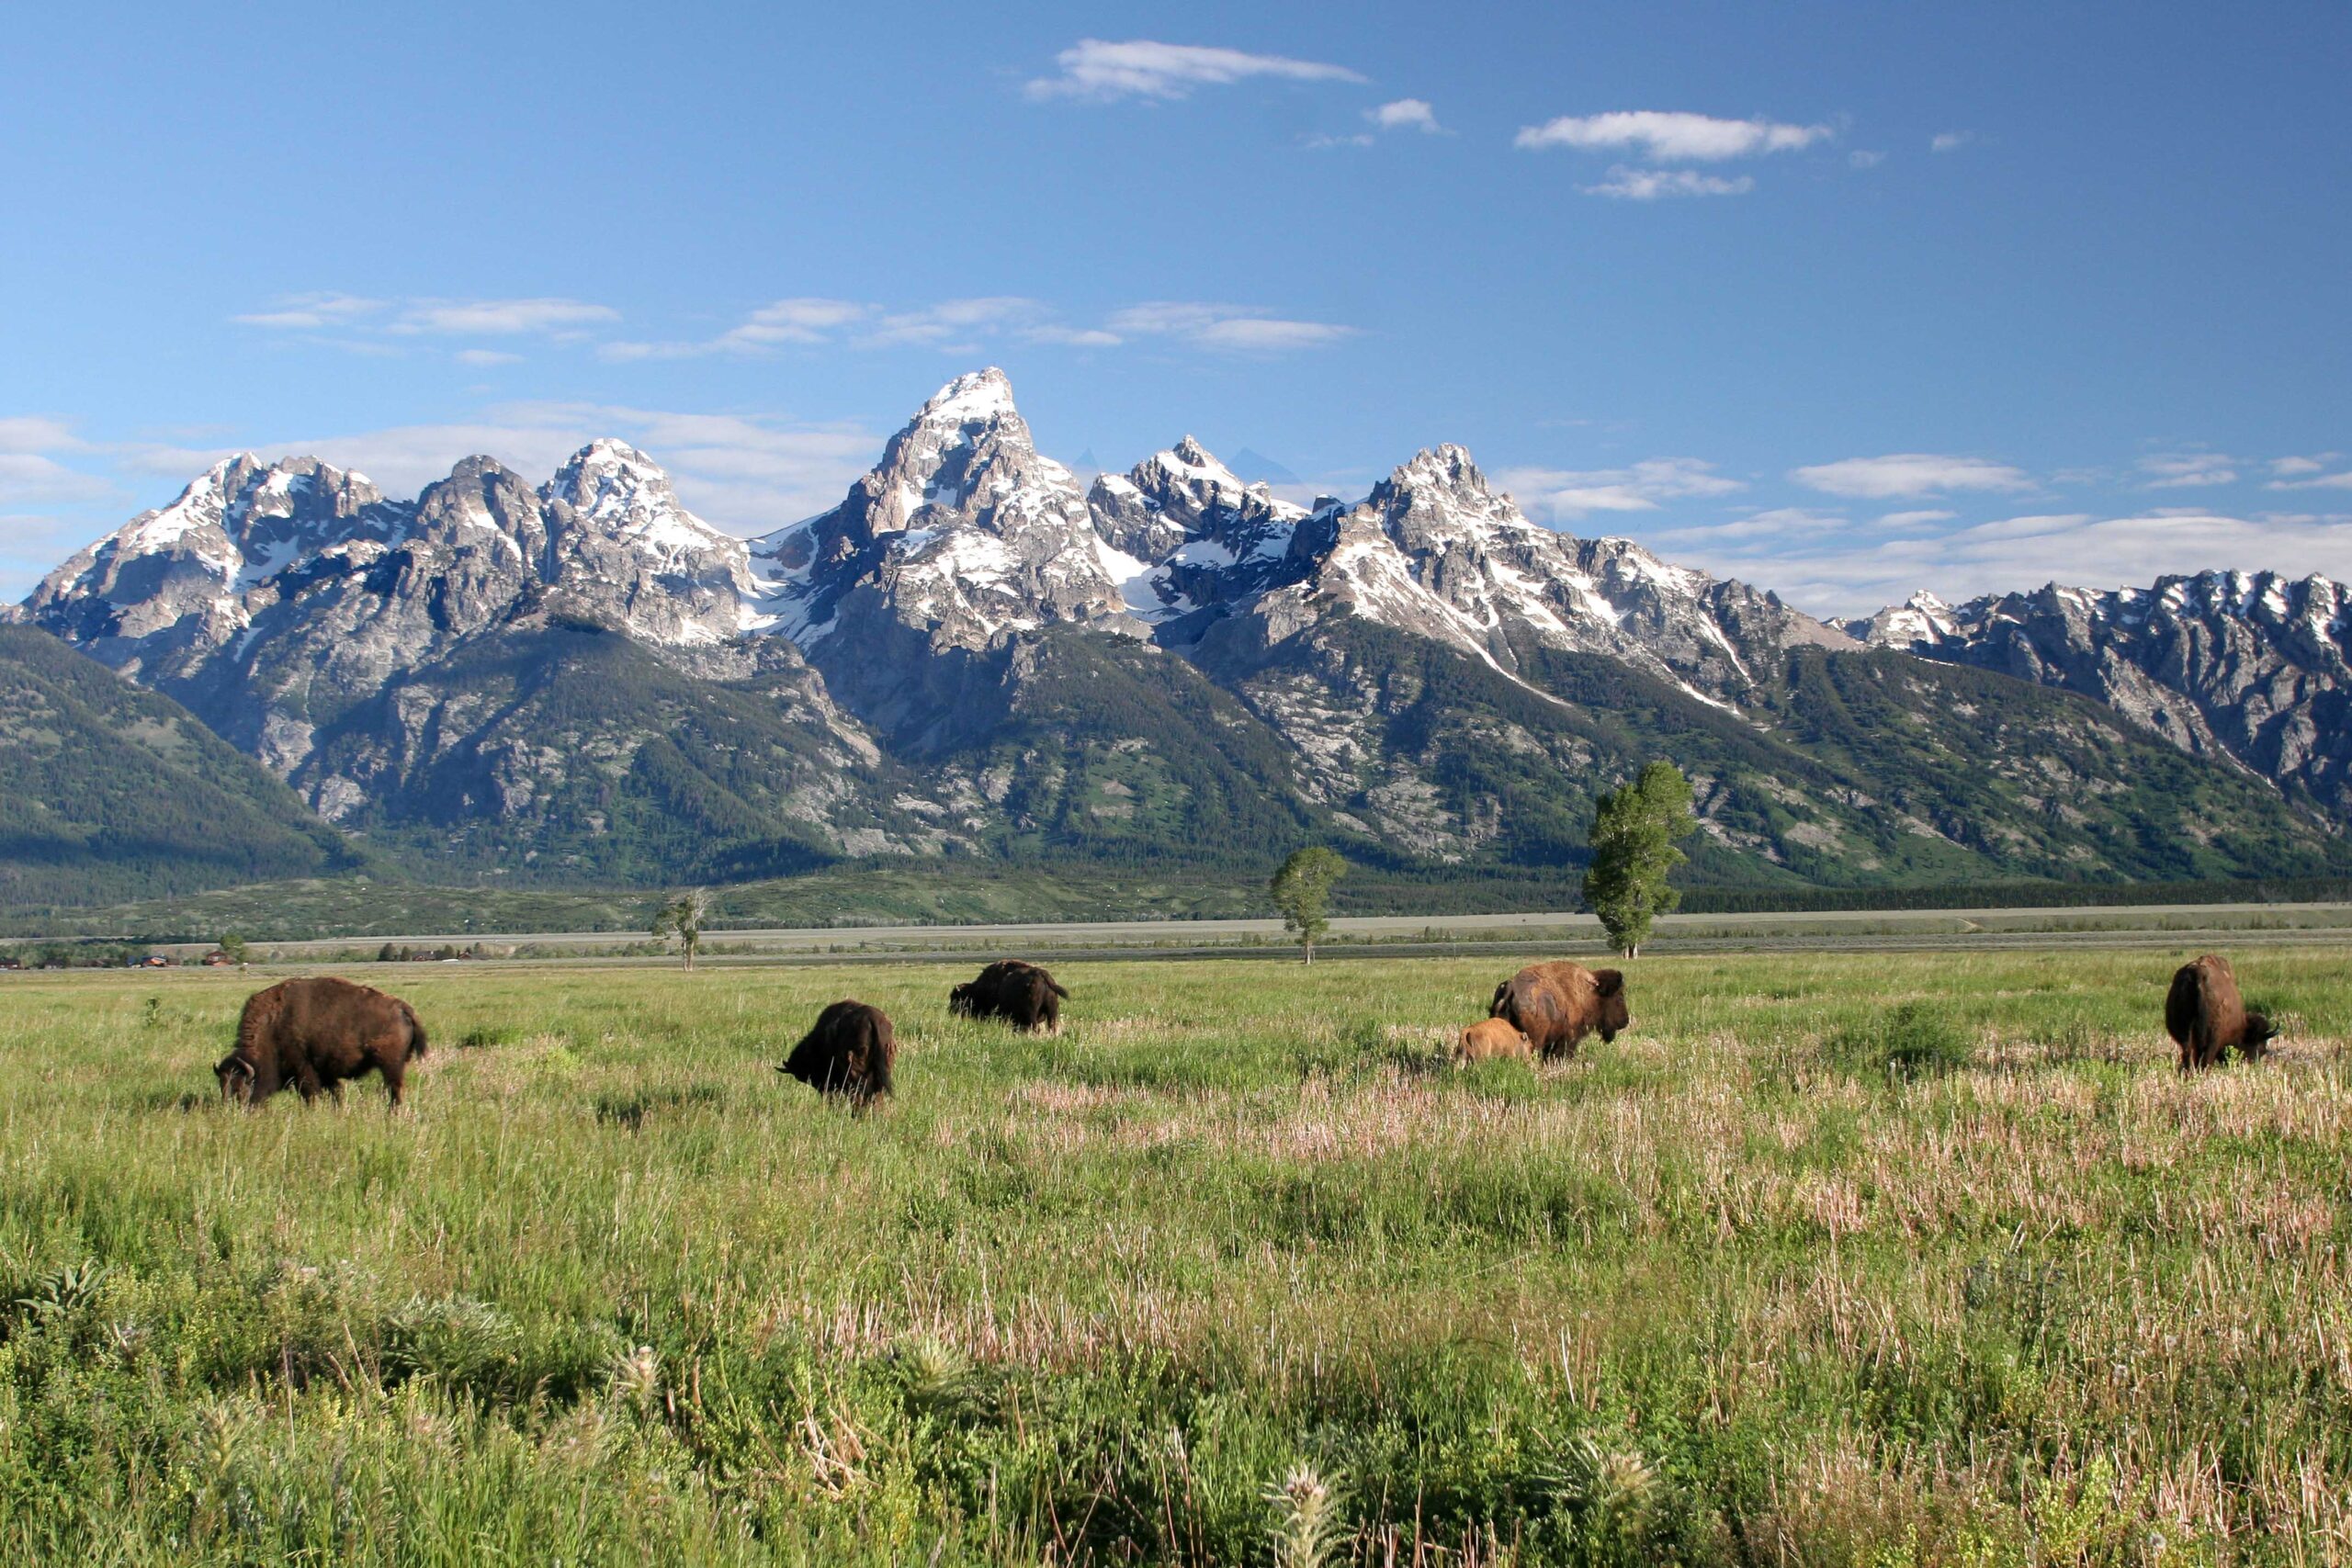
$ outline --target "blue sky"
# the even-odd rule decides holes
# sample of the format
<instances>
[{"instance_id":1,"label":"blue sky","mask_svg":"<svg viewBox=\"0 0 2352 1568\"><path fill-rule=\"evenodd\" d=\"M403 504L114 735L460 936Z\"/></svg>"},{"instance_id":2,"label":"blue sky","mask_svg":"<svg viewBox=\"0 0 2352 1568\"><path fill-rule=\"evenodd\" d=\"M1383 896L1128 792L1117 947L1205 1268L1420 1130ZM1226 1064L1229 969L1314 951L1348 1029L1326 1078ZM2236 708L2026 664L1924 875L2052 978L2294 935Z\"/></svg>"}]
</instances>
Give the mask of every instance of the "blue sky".
<instances>
[{"instance_id":1,"label":"blue sky","mask_svg":"<svg viewBox=\"0 0 2352 1568\"><path fill-rule=\"evenodd\" d=\"M2218 565L2352 572L2352 6L2006 5L1020 7L292 6L19 8L0 54L0 591L7 596L227 450L316 451L405 494L475 449L538 477L590 434L623 434L671 467L690 506L734 532L758 532L829 505L922 397L960 369L1002 364L1046 451L1119 468L1191 431L1221 454L1253 448L1318 488L1353 496L1423 445L1461 441L1543 522L1643 539L1671 558L1747 578L1816 611L1865 610L1922 585L1950 596L2055 579L2103 586Z\"/></svg>"}]
</instances>

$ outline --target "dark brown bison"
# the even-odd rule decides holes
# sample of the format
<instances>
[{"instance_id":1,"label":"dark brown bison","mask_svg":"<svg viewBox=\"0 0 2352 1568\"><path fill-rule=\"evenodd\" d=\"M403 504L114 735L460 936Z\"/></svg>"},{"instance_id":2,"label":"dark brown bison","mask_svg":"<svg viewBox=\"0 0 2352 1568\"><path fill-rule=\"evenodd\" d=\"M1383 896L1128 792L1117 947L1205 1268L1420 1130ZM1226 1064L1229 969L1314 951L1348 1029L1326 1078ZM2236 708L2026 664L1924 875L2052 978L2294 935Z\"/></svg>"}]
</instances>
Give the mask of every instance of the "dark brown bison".
<instances>
[{"instance_id":1,"label":"dark brown bison","mask_svg":"<svg viewBox=\"0 0 2352 1568\"><path fill-rule=\"evenodd\" d=\"M895 1042L891 1022L879 1009L846 998L829 1005L778 1069L827 1094L843 1096L861 1108L878 1097L891 1095Z\"/></svg>"},{"instance_id":2,"label":"dark brown bison","mask_svg":"<svg viewBox=\"0 0 2352 1568\"><path fill-rule=\"evenodd\" d=\"M215 1068L224 1099L256 1105L286 1087L295 1087L306 1102L324 1090L340 1100L343 1082L380 1072L395 1107L401 1098L407 1063L427 1054L427 1033L410 1005L396 997L336 977L321 976L287 980L249 997L241 1015L234 1048Z\"/></svg>"},{"instance_id":3,"label":"dark brown bison","mask_svg":"<svg viewBox=\"0 0 2352 1568\"><path fill-rule=\"evenodd\" d=\"M2174 976L2165 1009L2167 1032L2179 1047L2179 1068L2183 1072L2217 1066L2233 1047L2249 1059L2260 1058L2278 1032L2263 1013L2245 1010L2228 960L2210 953L2182 966Z\"/></svg>"},{"instance_id":4,"label":"dark brown bison","mask_svg":"<svg viewBox=\"0 0 2352 1568\"><path fill-rule=\"evenodd\" d=\"M1498 986L1491 1001L1489 1017L1509 1021L1544 1057L1572 1056L1581 1039L1597 1029L1606 1043L1632 1025L1621 972L1615 969L1591 970L1569 961L1530 965Z\"/></svg>"},{"instance_id":5,"label":"dark brown bison","mask_svg":"<svg viewBox=\"0 0 2352 1568\"><path fill-rule=\"evenodd\" d=\"M972 981L955 987L950 993L950 1012L971 1018L1002 1018L1025 1030L1044 1029L1059 1032L1059 1002L1070 994L1040 966L1020 960L1001 960L989 964Z\"/></svg>"}]
</instances>

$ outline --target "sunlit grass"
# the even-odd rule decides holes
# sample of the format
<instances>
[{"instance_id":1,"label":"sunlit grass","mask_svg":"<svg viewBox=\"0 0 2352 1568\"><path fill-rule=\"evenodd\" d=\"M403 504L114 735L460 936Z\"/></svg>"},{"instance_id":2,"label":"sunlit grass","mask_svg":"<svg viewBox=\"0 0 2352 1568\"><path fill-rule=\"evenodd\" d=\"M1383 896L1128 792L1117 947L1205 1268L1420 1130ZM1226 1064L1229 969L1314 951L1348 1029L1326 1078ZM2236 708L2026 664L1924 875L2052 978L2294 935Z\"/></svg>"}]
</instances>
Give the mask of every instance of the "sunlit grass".
<instances>
[{"instance_id":1,"label":"sunlit grass","mask_svg":"<svg viewBox=\"0 0 2352 1568\"><path fill-rule=\"evenodd\" d=\"M1027 1037L945 1014L949 969L365 969L416 1003L437 1045L398 1116L367 1083L342 1108L218 1109L210 1076L246 987L225 975L9 976L0 991L0 1553L21 1562L936 1561L2010 1562L2336 1560L2352 1550L2351 954L2246 949L2240 976L2290 1027L2270 1062L2181 1081L2158 1021L2173 953L1645 959L1633 967L1636 1030L1564 1066L1451 1066L1445 1044L1510 965L1490 960L1069 964L1066 1032ZM845 994L883 1006L899 1024L899 1097L854 1119L771 1070L819 1006Z\"/></svg>"}]
</instances>

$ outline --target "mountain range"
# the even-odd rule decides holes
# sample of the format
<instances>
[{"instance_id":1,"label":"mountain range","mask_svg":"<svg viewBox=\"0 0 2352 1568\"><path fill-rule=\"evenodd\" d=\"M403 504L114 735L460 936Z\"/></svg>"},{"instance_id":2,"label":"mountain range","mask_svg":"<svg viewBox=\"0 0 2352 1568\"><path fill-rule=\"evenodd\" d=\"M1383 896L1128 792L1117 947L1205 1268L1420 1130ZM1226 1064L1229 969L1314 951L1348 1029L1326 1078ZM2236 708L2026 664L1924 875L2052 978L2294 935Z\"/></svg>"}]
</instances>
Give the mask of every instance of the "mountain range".
<instances>
[{"instance_id":1,"label":"mountain range","mask_svg":"<svg viewBox=\"0 0 2352 1568\"><path fill-rule=\"evenodd\" d=\"M53 635L251 760L243 793L267 816L298 800L304 844L445 879L614 885L756 877L869 860L1254 864L1307 840L1393 866L1569 870L1580 862L1591 795L1661 755L1692 775L1702 820L1691 875L1715 883L1857 886L2025 879L2156 880L2328 874L2352 866L2352 731L2345 723L2352 592L2326 581L2219 572L2105 594L2055 587L1949 607L1927 596L1842 626L1806 616L1768 592L1667 563L1625 538L1580 539L1530 523L1458 446L1421 451L1358 499L1294 505L1185 438L1125 473L1081 479L1038 450L1001 371L960 376L923 405L836 507L761 538L739 540L687 512L653 460L619 441L594 441L539 485L478 457L407 501L312 458L232 457L54 570L11 617ZM0 718L0 761L41 727L10 687Z\"/></svg>"}]
</instances>

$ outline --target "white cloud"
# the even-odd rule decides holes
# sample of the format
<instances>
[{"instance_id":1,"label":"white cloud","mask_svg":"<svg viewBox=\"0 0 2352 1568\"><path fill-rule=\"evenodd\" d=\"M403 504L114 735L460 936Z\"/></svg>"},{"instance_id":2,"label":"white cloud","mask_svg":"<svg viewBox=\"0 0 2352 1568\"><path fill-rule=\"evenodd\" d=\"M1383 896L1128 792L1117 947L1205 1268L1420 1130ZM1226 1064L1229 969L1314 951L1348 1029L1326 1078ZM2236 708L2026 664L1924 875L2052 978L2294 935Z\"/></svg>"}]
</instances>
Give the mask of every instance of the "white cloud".
<instances>
[{"instance_id":1,"label":"white cloud","mask_svg":"<svg viewBox=\"0 0 2352 1568\"><path fill-rule=\"evenodd\" d=\"M1533 468L1507 468L1498 475L1498 483L1517 499L1530 517L1555 522L1583 517L1594 512L1653 512L1670 500L1724 496L1745 488L1741 482L1715 474L1710 464L1695 458L1669 457L1645 460L1623 468L1597 470L1570 470Z\"/></svg>"},{"instance_id":2,"label":"white cloud","mask_svg":"<svg viewBox=\"0 0 2352 1568\"><path fill-rule=\"evenodd\" d=\"M1878 520L1881 526L1892 531L1910 531L1936 523L1952 520L1958 514L1948 510L1931 509L1918 509L1892 512L1882 515Z\"/></svg>"},{"instance_id":3,"label":"white cloud","mask_svg":"<svg viewBox=\"0 0 2352 1568\"><path fill-rule=\"evenodd\" d=\"M509 352L477 348L469 348L457 352L454 357L460 363L474 367L489 367L521 362L523 355Z\"/></svg>"},{"instance_id":4,"label":"white cloud","mask_svg":"<svg viewBox=\"0 0 2352 1568\"><path fill-rule=\"evenodd\" d=\"M1975 132L1967 130L1956 130L1939 133L1933 137L1930 142L1931 151L1937 153L1945 153L1956 151L1972 143L1976 140Z\"/></svg>"},{"instance_id":5,"label":"white cloud","mask_svg":"<svg viewBox=\"0 0 2352 1568\"><path fill-rule=\"evenodd\" d=\"M2343 454L2330 451L2309 456L2293 456L2275 459L2269 464L2273 477L2266 488L2276 491L2352 489L2352 470L2329 472L2330 467L2343 459Z\"/></svg>"},{"instance_id":6,"label":"white cloud","mask_svg":"<svg viewBox=\"0 0 2352 1568\"><path fill-rule=\"evenodd\" d=\"M1125 340L1112 331L1097 328L1076 328L1048 323L1028 329L1024 334L1031 341L1065 346L1086 347L1107 347L1120 345Z\"/></svg>"},{"instance_id":7,"label":"white cloud","mask_svg":"<svg viewBox=\"0 0 2352 1568\"><path fill-rule=\"evenodd\" d=\"M1125 336L1170 337L1212 350L1250 354L1270 354L1328 346L1355 335L1357 329L1335 324L1278 318L1263 308L1182 301L1156 301L1115 310L1105 324L1112 333Z\"/></svg>"},{"instance_id":8,"label":"white cloud","mask_svg":"<svg viewBox=\"0 0 2352 1568\"><path fill-rule=\"evenodd\" d=\"M1887 155L1883 151L1856 150L1849 153L1848 160L1849 166L1859 169L1865 169L1877 166L1884 162Z\"/></svg>"},{"instance_id":9,"label":"white cloud","mask_svg":"<svg viewBox=\"0 0 2352 1568\"><path fill-rule=\"evenodd\" d=\"M866 346L933 345L944 348L968 346L980 338L1009 330L1018 330L1042 323L1050 313L1040 301L1012 295L946 300L922 309L882 314L859 338Z\"/></svg>"},{"instance_id":10,"label":"white cloud","mask_svg":"<svg viewBox=\"0 0 2352 1568\"><path fill-rule=\"evenodd\" d=\"M2234 458L2209 452L2185 452L2151 455L2139 459L2139 469L2147 477L2143 488L2152 489L2196 488L2233 483L2239 479Z\"/></svg>"},{"instance_id":11,"label":"white cloud","mask_svg":"<svg viewBox=\"0 0 2352 1568\"><path fill-rule=\"evenodd\" d=\"M346 326L379 313L388 308L385 301L335 292L315 292L281 297L269 310L232 317L239 323L277 329L318 330Z\"/></svg>"},{"instance_id":12,"label":"white cloud","mask_svg":"<svg viewBox=\"0 0 2352 1568\"><path fill-rule=\"evenodd\" d=\"M1755 186L1750 176L1728 177L1702 175L1694 171L1643 169L1620 165L1612 167L1600 184L1578 187L1584 194L1642 201L1683 197L1736 196L1748 194Z\"/></svg>"},{"instance_id":13,"label":"white cloud","mask_svg":"<svg viewBox=\"0 0 2352 1568\"><path fill-rule=\"evenodd\" d=\"M1753 119L1727 119L1680 111L1623 111L1586 117L1560 117L1539 126L1523 127L1513 142L1520 149L1537 150L1555 147L1628 151L1653 162L1716 161L1803 149L1835 134L1827 125L1800 125Z\"/></svg>"},{"instance_id":14,"label":"white cloud","mask_svg":"<svg viewBox=\"0 0 2352 1568\"><path fill-rule=\"evenodd\" d=\"M1408 97L1386 103L1366 112L1365 117L1379 130L1411 129L1429 134L1441 133L1443 129L1435 118L1432 106L1425 100Z\"/></svg>"},{"instance_id":15,"label":"white cloud","mask_svg":"<svg viewBox=\"0 0 2352 1568\"><path fill-rule=\"evenodd\" d=\"M1870 500L1899 499L1955 491L2018 491L2032 488L2029 477L2017 468L1979 458L1921 454L1896 454L1872 457L1859 457L1795 468L1789 477L1808 487L1830 494Z\"/></svg>"},{"instance_id":16,"label":"white cloud","mask_svg":"<svg viewBox=\"0 0 2352 1568\"><path fill-rule=\"evenodd\" d=\"M39 416L0 417L0 454L17 454L79 449L82 444L64 422Z\"/></svg>"},{"instance_id":17,"label":"white cloud","mask_svg":"<svg viewBox=\"0 0 2352 1568\"><path fill-rule=\"evenodd\" d=\"M67 467L44 455L28 452L0 452L0 505L94 500L111 493L113 488L101 479Z\"/></svg>"},{"instance_id":18,"label":"white cloud","mask_svg":"<svg viewBox=\"0 0 2352 1568\"><path fill-rule=\"evenodd\" d=\"M618 312L608 307L558 297L489 300L422 299L409 302L389 330L395 333L503 335L556 333L619 321Z\"/></svg>"},{"instance_id":19,"label":"white cloud","mask_svg":"<svg viewBox=\"0 0 2352 1568\"><path fill-rule=\"evenodd\" d=\"M1034 98L1077 97L1107 101L1129 96L1166 100L1184 98L1197 86L1227 85L1252 78L1313 82L1329 81L1361 83L1366 79L1354 71L1338 65L1220 48L1170 44L1148 40L1110 41L1088 39L1057 55L1061 75L1030 81L1025 91Z\"/></svg>"}]
</instances>

